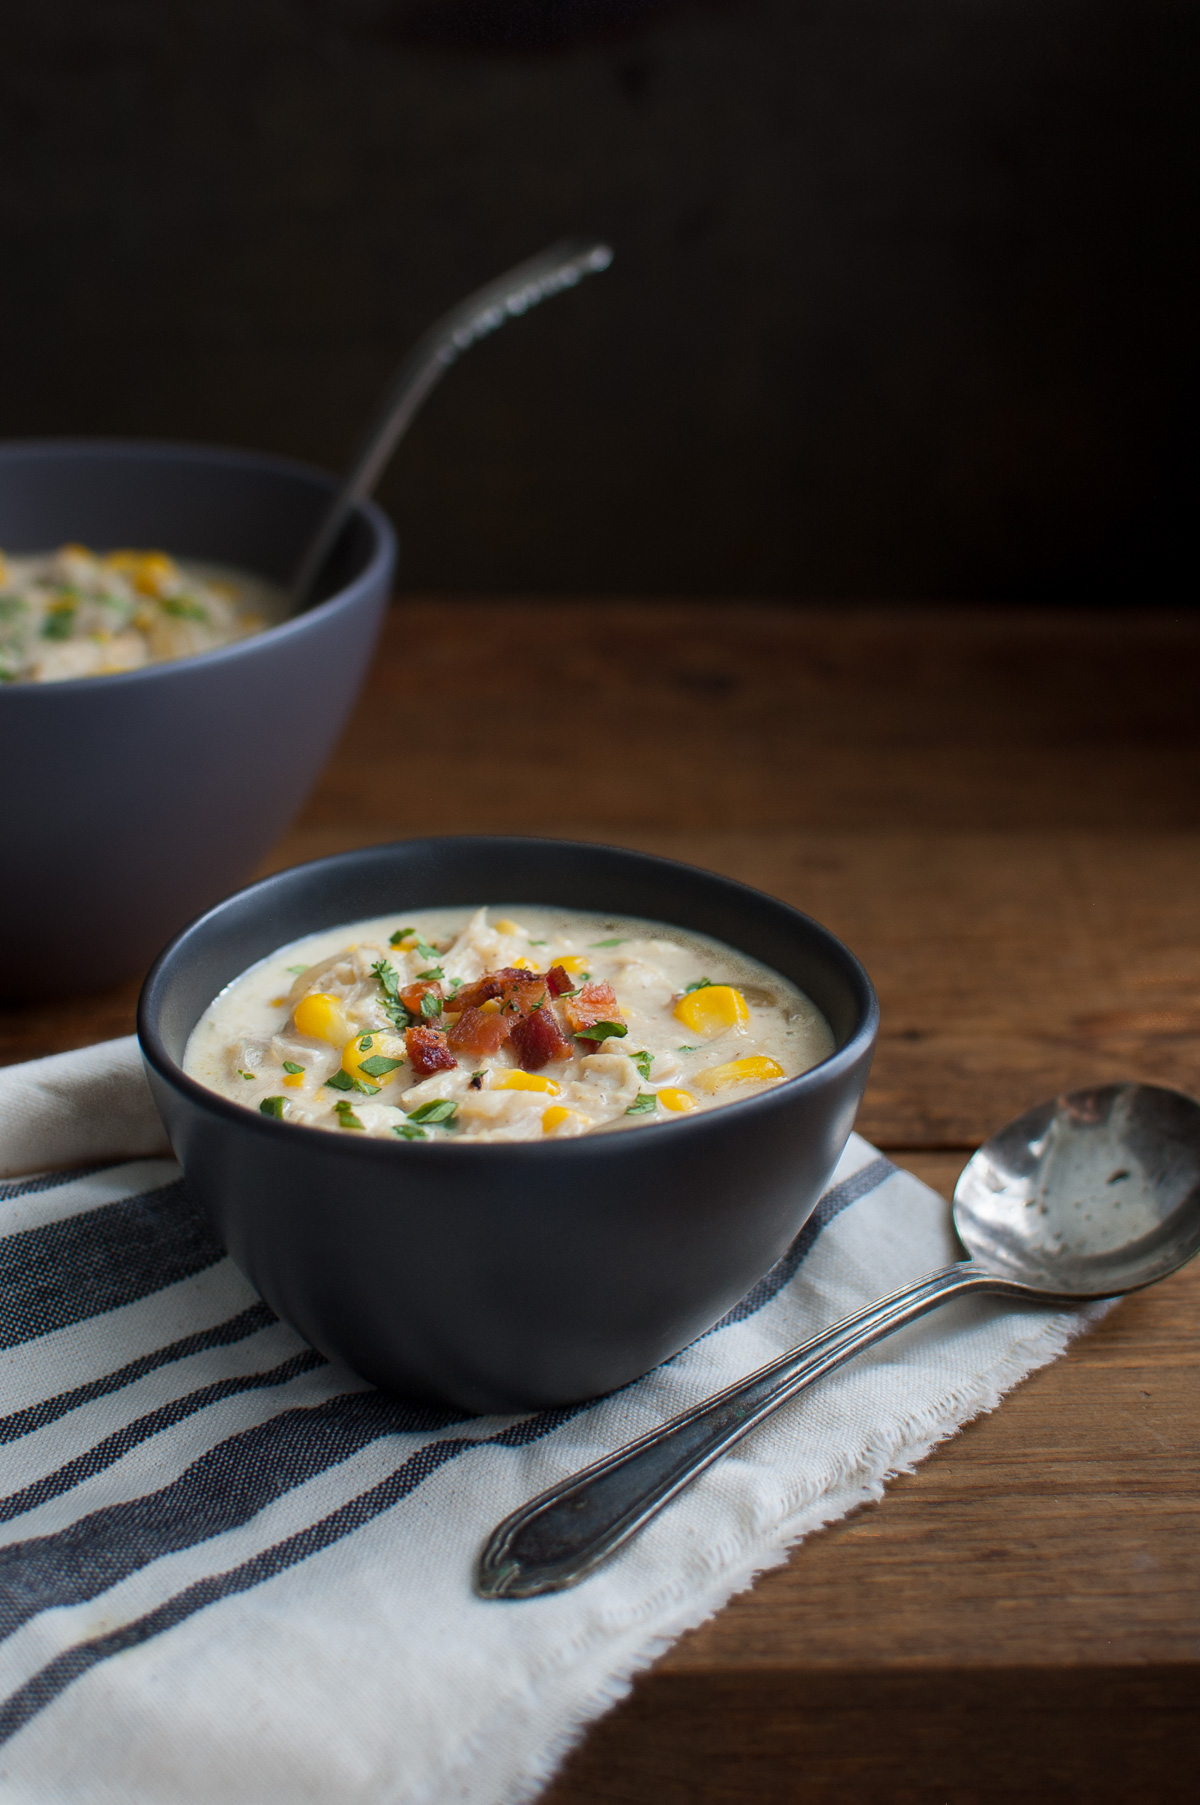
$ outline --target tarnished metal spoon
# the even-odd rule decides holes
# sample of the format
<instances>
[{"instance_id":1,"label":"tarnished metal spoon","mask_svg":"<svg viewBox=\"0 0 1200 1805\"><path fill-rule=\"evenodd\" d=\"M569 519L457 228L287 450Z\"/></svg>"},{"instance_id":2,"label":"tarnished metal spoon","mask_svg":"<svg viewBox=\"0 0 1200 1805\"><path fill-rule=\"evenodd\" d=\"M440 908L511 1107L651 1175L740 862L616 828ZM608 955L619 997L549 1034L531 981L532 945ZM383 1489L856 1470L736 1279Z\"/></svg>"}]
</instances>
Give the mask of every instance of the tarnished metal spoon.
<instances>
[{"instance_id":1,"label":"tarnished metal spoon","mask_svg":"<svg viewBox=\"0 0 1200 1805\"><path fill-rule=\"evenodd\" d=\"M477 341L549 297L576 285L588 275L606 269L612 261L612 250L601 242L575 238L560 241L478 289L437 321L415 344L388 384L338 490L317 525L298 562L291 586L291 612L297 613L309 604L322 569L356 503L371 494L400 440L433 387L459 355Z\"/></svg>"},{"instance_id":2,"label":"tarnished metal spoon","mask_svg":"<svg viewBox=\"0 0 1200 1805\"><path fill-rule=\"evenodd\" d=\"M567 1587L581 1580L634 1535L692 1480L781 1404L858 1353L954 1297L982 1292L1043 1306L1112 1297L1150 1285L1181 1267L1200 1250L1200 1103L1171 1089L1125 1082L1071 1093L1035 1108L1000 1130L977 1151L959 1178L954 1197L954 1224L971 1258L934 1271L835 1325L718 1394L531 1501L498 1525L481 1553L475 1586L483 1598L526 1598Z\"/></svg>"}]
</instances>

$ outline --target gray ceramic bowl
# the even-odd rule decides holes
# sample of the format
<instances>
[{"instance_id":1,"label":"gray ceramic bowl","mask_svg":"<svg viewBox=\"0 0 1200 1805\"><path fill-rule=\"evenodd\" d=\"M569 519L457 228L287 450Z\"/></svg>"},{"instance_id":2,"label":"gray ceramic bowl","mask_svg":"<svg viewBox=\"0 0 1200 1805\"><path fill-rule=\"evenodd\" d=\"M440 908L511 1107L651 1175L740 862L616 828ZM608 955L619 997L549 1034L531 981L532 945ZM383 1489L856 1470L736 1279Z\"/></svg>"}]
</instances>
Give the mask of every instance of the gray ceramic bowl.
<instances>
[{"instance_id":1,"label":"gray ceramic bowl","mask_svg":"<svg viewBox=\"0 0 1200 1805\"><path fill-rule=\"evenodd\" d=\"M395 560L394 534L382 512L369 504L356 512L321 601L305 613L250 639L212 652L123 674L57 683L0 685L0 768L5 774L3 810L4 880L0 887L0 998L36 998L100 988L141 972L168 935L245 878L300 808L341 730L365 674L390 590ZM102 549L133 545L240 566L274 580L286 580L335 479L287 460L202 446L116 442L35 442L0 445L0 549L17 553L47 550L72 539Z\"/></svg>"},{"instance_id":2,"label":"gray ceramic bowl","mask_svg":"<svg viewBox=\"0 0 1200 1805\"><path fill-rule=\"evenodd\" d=\"M225 1246L273 1309L317 1347L387 1389L480 1410L544 1407L610 1391L675 1353L728 1311L783 1253L810 1213L847 1141L866 1080L878 1024L874 991L860 964L828 931L784 903L711 873L629 851L557 841L460 837L374 847L292 869L247 888L193 924L162 954L145 983L138 1024L151 1089L190 1184ZM752 1099L627 1132L533 1143L383 1142L270 1120L195 1083L180 1070L188 1034L218 990L247 967L294 937L392 911L479 903L552 904L660 919L725 939L797 982L821 1007L835 1033L836 1053L812 1070Z\"/></svg>"}]
</instances>

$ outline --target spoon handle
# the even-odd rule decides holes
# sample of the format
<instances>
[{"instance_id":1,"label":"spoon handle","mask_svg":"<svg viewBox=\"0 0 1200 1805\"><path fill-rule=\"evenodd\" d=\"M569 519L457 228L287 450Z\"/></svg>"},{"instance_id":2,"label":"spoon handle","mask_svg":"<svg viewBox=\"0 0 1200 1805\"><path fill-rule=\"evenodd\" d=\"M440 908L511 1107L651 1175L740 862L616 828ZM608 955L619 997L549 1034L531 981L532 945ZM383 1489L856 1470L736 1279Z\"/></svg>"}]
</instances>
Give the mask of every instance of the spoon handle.
<instances>
[{"instance_id":1,"label":"spoon handle","mask_svg":"<svg viewBox=\"0 0 1200 1805\"><path fill-rule=\"evenodd\" d=\"M435 384L461 353L480 339L550 296L577 285L586 275L606 269L612 261L612 250L602 242L567 238L514 267L470 295L439 319L417 342L393 376L354 455L344 480L300 558L292 585L292 610L297 613L306 605L323 566L355 504L371 494L400 439Z\"/></svg>"},{"instance_id":2,"label":"spoon handle","mask_svg":"<svg viewBox=\"0 0 1200 1805\"><path fill-rule=\"evenodd\" d=\"M861 1351L965 1291L987 1290L1028 1298L1032 1292L1018 1283L998 1279L968 1260L934 1271L844 1320L762 1368L530 1501L498 1525L480 1555L475 1589L485 1598L526 1598L574 1585L625 1543L701 1472L784 1402Z\"/></svg>"}]
</instances>

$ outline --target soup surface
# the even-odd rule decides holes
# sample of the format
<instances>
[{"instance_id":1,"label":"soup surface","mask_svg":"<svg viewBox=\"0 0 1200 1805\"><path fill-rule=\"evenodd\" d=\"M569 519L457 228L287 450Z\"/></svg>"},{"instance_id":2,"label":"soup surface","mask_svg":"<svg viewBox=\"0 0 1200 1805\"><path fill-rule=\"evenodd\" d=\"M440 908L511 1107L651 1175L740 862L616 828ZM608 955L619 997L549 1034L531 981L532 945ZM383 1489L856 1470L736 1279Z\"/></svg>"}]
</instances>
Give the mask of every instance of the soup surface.
<instances>
[{"instance_id":1,"label":"soup surface","mask_svg":"<svg viewBox=\"0 0 1200 1805\"><path fill-rule=\"evenodd\" d=\"M464 1139L503 1141L564 1137L647 1126L752 1096L812 1067L834 1051L832 1032L812 1001L784 977L719 941L657 923L561 909L512 907L428 910L365 921L298 939L237 977L210 1005L189 1038L183 1066L193 1078L245 1107L288 1121L336 1131L413 1140Z\"/></svg>"},{"instance_id":2,"label":"soup surface","mask_svg":"<svg viewBox=\"0 0 1200 1805\"><path fill-rule=\"evenodd\" d=\"M278 587L241 571L206 563L178 562L160 551L119 551L101 555L69 544L53 553L0 559L0 682L50 682L122 672L207 651L263 630L285 617L285 595Z\"/></svg>"}]
</instances>

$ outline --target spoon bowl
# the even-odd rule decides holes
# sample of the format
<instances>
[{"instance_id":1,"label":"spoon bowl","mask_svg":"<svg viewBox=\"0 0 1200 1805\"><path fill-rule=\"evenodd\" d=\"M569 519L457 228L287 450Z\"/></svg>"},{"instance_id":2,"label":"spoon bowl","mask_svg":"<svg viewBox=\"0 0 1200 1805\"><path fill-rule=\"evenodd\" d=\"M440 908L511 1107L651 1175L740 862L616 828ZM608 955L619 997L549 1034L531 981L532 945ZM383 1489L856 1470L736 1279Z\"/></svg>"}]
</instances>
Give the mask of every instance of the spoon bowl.
<instances>
[{"instance_id":1,"label":"spoon bowl","mask_svg":"<svg viewBox=\"0 0 1200 1805\"><path fill-rule=\"evenodd\" d=\"M989 1139L972 1158L959 1178L954 1197L954 1226L976 1265L1054 1297L1091 1298L1117 1295L1146 1286L1173 1271L1200 1251L1200 1105L1182 1093L1146 1084L1118 1083L1069 1093L1026 1112Z\"/></svg>"},{"instance_id":2,"label":"spoon bowl","mask_svg":"<svg viewBox=\"0 0 1200 1805\"><path fill-rule=\"evenodd\" d=\"M524 1598L576 1584L622 1546L690 1482L783 1403L858 1353L955 1297L978 1291L1043 1305L1112 1297L1147 1286L1175 1271L1200 1251L1200 1103L1182 1093L1150 1085L1125 1082L1068 1093L1025 1113L990 1138L970 1160L956 1185L953 1222L971 1258L930 1273L864 1309L533 1500L499 1524L481 1553L475 1587L486 1598Z\"/></svg>"}]
</instances>

